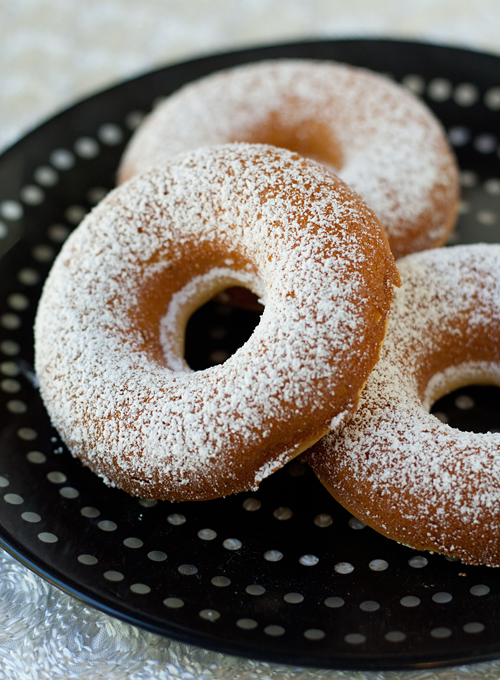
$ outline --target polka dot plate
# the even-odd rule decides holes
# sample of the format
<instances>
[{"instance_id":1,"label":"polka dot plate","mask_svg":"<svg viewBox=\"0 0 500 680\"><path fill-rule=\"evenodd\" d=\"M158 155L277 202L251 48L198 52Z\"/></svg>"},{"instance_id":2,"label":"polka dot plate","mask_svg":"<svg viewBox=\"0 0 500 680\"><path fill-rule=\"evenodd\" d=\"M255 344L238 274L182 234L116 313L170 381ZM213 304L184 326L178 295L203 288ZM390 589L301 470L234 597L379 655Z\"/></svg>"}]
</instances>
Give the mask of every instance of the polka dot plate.
<instances>
[{"instance_id":1,"label":"polka dot plate","mask_svg":"<svg viewBox=\"0 0 500 680\"><path fill-rule=\"evenodd\" d=\"M121 619L168 637L222 652L277 662L332 668L403 668L463 662L500 657L500 574L497 570L465 566L437 555L420 554L377 535L337 505L305 466L296 461L263 483L258 492L204 503L173 504L143 501L107 487L68 453L50 424L38 394L33 369L32 325L43 281L62 242L90 208L112 188L118 162L129 135L154 102L190 80L231 65L264 58L287 57L330 58L365 66L388 74L423 98L443 122L458 156L462 172L463 198L455 242L500 241L500 162L499 158L500 60L496 57L436 46L400 42L352 40L283 45L209 57L169 67L125 83L82 102L41 126L1 156L0 170L0 544L30 568L81 600ZM191 365L204 366L223 360L251 333L256 317L212 302L193 316L187 346ZM485 429L500 428L498 389L473 387L447 397L434 407L437 415L457 426Z\"/></svg>"}]
</instances>

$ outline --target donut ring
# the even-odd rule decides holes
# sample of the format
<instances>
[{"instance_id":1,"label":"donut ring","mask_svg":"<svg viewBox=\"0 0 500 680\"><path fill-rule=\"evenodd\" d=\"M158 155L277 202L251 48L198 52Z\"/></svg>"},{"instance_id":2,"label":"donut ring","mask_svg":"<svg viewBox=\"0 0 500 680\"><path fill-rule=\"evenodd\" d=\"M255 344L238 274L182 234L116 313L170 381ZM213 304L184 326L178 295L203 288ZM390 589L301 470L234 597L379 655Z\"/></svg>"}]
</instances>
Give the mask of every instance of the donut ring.
<instances>
[{"instance_id":1,"label":"donut ring","mask_svg":"<svg viewBox=\"0 0 500 680\"><path fill-rule=\"evenodd\" d=\"M500 246L488 244L448 248L411 255L397 263L403 283L395 296L389 327L380 360L368 380L355 415L337 434L328 435L313 448L307 459L321 481L337 500L357 517L384 535L420 550L428 550L460 557L464 563L500 566L500 434L463 432L446 425L429 413L432 404L442 396L468 384L500 384Z\"/></svg>"},{"instance_id":2,"label":"donut ring","mask_svg":"<svg viewBox=\"0 0 500 680\"><path fill-rule=\"evenodd\" d=\"M118 175L119 183L177 153L205 145L238 141L267 143L287 148L323 163L333 170L365 200L379 218L386 232L393 254L397 258L412 252L442 245L455 224L458 195L458 174L455 160L440 124L427 107L415 97L389 79L366 70L336 63L302 60L277 60L241 66L214 74L187 85L158 106L135 133L123 157Z\"/></svg>"},{"instance_id":3,"label":"donut ring","mask_svg":"<svg viewBox=\"0 0 500 680\"><path fill-rule=\"evenodd\" d=\"M258 486L263 479L333 428L355 407L360 390L377 359L398 274L384 234L372 212L351 190L320 166L286 150L260 145L239 144L203 149L172 160L116 189L85 219L63 247L46 282L35 322L36 369L44 402L52 420L70 451L109 482L135 495L179 501L214 498ZM193 373L183 359L184 328L191 312L220 290L233 283L249 286L267 302L260 322L250 339L224 364Z\"/></svg>"}]
</instances>

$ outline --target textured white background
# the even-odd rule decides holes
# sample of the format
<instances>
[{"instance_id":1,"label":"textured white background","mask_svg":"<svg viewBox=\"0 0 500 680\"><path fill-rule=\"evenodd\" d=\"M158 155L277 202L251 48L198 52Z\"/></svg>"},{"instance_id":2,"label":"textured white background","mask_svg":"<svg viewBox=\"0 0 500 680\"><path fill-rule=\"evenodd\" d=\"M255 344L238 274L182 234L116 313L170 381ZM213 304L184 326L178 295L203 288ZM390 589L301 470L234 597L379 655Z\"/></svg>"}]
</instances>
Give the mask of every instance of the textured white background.
<instances>
[{"instance_id":1,"label":"textured white background","mask_svg":"<svg viewBox=\"0 0 500 680\"><path fill-rule=\"evenodd\" d=\"M0 0L0 149L7 146L53 113L81 98L121 80L181 59L242 47L316 37L382 37L415 39L500 53L500 0L71 0ZM0 680L6 679L101 678L217 680L227 679L252 680L268 678L311 680L396 680L458 680L467 678L499 680L500 664L402 673L349 673L272 667L267 664L231 658L172 643L92 611L40 580L4 553L0 551Z\"/></svg>"}]
</instances>

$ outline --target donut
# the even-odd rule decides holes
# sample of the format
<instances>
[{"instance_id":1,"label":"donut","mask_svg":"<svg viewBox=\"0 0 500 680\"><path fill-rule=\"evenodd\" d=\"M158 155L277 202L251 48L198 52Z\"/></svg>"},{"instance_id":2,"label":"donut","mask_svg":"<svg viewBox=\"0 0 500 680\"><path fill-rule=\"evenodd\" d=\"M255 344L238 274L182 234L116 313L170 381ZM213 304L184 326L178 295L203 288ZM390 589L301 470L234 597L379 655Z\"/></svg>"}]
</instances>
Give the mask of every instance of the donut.
<instances>
[{"instance_id":1,"label":"donut","mask_svg":"<svg viewBox=\"0 0 500 680\"><path fill-rule=\"evenodd\" d=\"M36 371L47 412L69 450L107 482L137 496L177 501L209 499L257 487L263 479L339 424L356 406L359 393L380 352L395 284L400 281L385 235L376 217L357 195L322 167L287 150L262 145L232 144L202 149L174 158L114 190L86 217L64 245L45 283L35 322ZM183 357L184 329L191 313L219 290L236 283L252 290L266 302L261 319L250 339L222 364L193 372Z\"/></svg>"},{"instance_id":2,"label":"donut","mask_svg":"<svg viewBox=\"0 0 500 680\"><path fill-rule=\"evenodd\" d=\"M317 476L334 497L356 517L383 534L413 548L459 557L464 563L500 566L500 434L466 432L450 427L429 412L435 400L458 388L472 384L500 385L500 245L478 244L434 250L410 255L397 262L403 286L396 291L389 326L380 359L368 380L355 415L336 433L325 437L306 455Z\"/></svg>"},{"instance_id":3,"label":"donut","mask_svg":"<svg viewBox=\"0 0 500 680\"><path fill-rule=\"evenodd\" d=\"M458 176L456 162L440 124L428 108L413 95L387 78L363 69L337 63L306 60L277 60L244 65L216 73L187 85L161 103L138 128L125 151L118 173L119 183L177 153L201 146L238 141L266 143L287 148L325 164L362 196L380 219L395 257L441 245L445 242L455 223L458 197Z\"/></svg>"}]
</instances>

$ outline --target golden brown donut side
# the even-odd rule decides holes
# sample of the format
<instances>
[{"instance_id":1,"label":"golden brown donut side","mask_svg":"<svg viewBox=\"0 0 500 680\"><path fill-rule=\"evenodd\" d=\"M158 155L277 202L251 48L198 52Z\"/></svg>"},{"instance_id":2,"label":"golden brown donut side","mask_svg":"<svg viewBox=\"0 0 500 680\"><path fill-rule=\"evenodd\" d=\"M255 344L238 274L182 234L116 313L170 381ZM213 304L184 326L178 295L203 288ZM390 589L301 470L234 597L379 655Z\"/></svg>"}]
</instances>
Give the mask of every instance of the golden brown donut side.
<instances>
[{"instance_id":1,"label":"golden brown donut side","mask_svg":"<svg viewBox=\"0 0 500 680\"><path fill-rule=\"evenodd\" d=\"M400 280L380 223L357 195L322 167L287 151L260 145L236 144L202 149L170 161L116 189L85 219L63 247L45 286L36 321L36 368L43 398L53 422L72 453L110 483L142 497L182 500L209 499L251 488L341 422L355 407L358 395L379 354L394 288ZM190 371L183 358L183 340L187 316L207 298L237 281L266 299L261 321L248 341L223 364L198 372Z\"/></svg>"},{"instance_id":2,"label":"golden brown donut side","mask_svg":"<svg viewBox=\"0 0 500 680\"><path fill-rule=\"evenodd\" d=\"M306 456L321 482L342 505L367 524L388 537L415 548L457 556L467 563L500 567L500 434L464 432L450 427L429 413L432 403L443 395L468 384L500 384L500 246L488 244L456 247L414 254L398 262L403 286L396 292L388 330L380 360L368 380L357 411L349 422L316 444Z\"/></svg>"}]
</instances>

